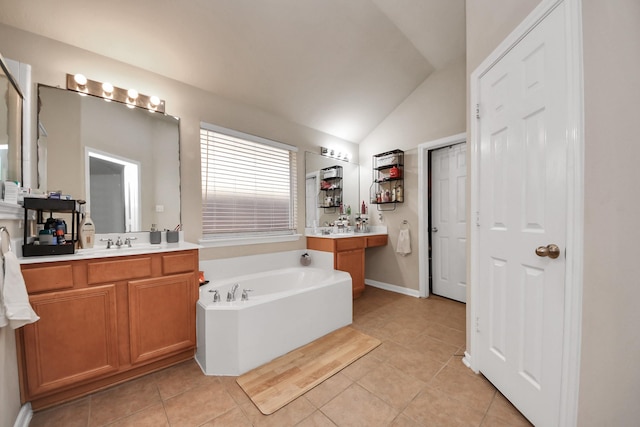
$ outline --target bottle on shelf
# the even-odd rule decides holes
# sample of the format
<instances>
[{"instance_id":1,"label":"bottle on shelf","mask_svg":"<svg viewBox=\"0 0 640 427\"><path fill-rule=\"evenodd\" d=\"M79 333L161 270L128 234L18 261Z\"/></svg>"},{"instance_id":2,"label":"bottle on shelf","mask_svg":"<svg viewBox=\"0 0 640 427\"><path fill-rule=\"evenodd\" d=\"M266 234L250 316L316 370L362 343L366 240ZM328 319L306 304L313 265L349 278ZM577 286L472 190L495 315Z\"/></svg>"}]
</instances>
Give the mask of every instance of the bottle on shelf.
<instances>
[{"instance_id":1,"label":"bottle on shelf","mask_svg":"<svg viewBox=\"0 0 640 427\"><path fill-rule=\"evenodd\" d=\"M398 184L396 188L396 201L399 202L403 202L403 192L402 185Z\"/></svg>"},{"instance_id":2,"label":"bottle on shelf","mask_svg":"<svg viewBox=\"0 0 640 427\"><path fill-rule=\"evenodd\" d=\"M90 217L89 211L83 217L79 230L80 237L80 244L83 249L93 248L95 237L95 225L93 221Z\"/></svg>"}]
</instances>

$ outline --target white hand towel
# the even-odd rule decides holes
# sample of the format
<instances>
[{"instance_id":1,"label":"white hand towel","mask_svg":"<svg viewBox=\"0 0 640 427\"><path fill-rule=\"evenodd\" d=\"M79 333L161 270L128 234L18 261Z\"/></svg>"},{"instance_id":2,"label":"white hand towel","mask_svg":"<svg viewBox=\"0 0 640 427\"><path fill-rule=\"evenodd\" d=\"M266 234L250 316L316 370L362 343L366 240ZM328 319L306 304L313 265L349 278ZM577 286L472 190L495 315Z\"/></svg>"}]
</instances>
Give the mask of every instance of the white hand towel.
<instances>
[{"instance_id":1,"label":"white hand towel","mask_svg":"<svg viewBox=\"0 0 640 427\"><path fill-rule=\"evenodd\" d=\"M4 278L3 301L6 316L9 320L9 324L11 328L16 329L25 325L39 320L39 316L34 312L30 304L25 282L20 269L20 265L18 259L12 251L7 251L4 255Z\"/></svg>"},{"instance_id":2,"label":"white hand towel","mask_svg":"<svg viewBox=\"0 0 640 427\"><path fill-rule=\"evenodd\" d=\"M402 229L399 233L397 245L396 252L403 256L405 256L411 253L410 236L408 229Z\"/></svg>"}]
</instances>

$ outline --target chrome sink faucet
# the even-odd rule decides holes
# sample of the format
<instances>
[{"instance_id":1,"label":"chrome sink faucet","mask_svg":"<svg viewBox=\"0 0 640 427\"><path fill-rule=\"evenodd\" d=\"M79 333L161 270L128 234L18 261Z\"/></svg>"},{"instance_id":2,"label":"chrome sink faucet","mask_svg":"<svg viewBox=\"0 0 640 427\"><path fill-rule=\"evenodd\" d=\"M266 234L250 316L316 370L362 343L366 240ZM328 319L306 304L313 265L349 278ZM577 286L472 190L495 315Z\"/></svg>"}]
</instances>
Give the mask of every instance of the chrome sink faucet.
<instances>
[{"instance_id":1,"label":"chrome sink faucet","mask_svg":"<svg viewBox=\"0 0 640 427\"><path fill-rule=\"evenodd\" d=\"M235 301L236 299L236 298L235 294L239 286L237 283L235 284L234 284L232 288L227 294L227 302Z\"/></svg>"},{"instance_id":2,"label":"chrome sink faucet","mask_svg":"<svg viewBox=\"0 0 640 427\"><path fill-rule=\"evenodd\" d=\"M119 248L123 245L123 242L120 236L119 235L115 243L116 247Z\"/></svg>"}]
</instances>

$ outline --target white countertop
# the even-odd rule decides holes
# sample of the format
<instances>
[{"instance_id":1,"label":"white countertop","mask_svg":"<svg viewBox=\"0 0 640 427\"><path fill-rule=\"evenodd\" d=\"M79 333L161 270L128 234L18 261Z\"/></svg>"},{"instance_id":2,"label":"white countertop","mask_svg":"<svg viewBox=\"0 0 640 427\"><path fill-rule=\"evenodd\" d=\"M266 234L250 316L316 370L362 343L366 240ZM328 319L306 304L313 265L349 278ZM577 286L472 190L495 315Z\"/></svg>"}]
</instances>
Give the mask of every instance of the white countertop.
<instances>
[{"instance_id":1,"label":"white countertop","mask_svg":"<svg viewBox=\"0 0 640 427\"><path fill-rule=\"evenodd\" d=\"M332 230L330 234L313 233L313 229L305 229L305 235L308 237L313 237L333 239L345 238L354 237L362 237L378 235L386 235L388 234L386 226L370 226L370 231L365 233L359 232L352 232L339 233L341 232L335 233ZM326 227L330 229L332 227Z\"/></svg>"},{"instance_id":2,"label":"white countertop","mask_svg":"<svg viewBox=\"0 0 640 427\"><path fill-rule=\"evenodd\" d=\"M92 249L77 249L74 254L23 257L19 255L19 260L21 264L27 264L77 260L112 257L139 255L153 253L170 252L202 248L200 245L183 241L182 231L179 242L173 243L167 243L165 240L165 234L162 232L162 240L160 244L150 244L148 231L141 233L131 233L116 235L96 235L96 243ZM106 243L100 241L101 237L105 239L110 238L115 242L119 235L123 241L127 237L136 237L130 247L123 245L118 249L114 244L110 249L106 249Z\"/></svg>"}]
</instances>

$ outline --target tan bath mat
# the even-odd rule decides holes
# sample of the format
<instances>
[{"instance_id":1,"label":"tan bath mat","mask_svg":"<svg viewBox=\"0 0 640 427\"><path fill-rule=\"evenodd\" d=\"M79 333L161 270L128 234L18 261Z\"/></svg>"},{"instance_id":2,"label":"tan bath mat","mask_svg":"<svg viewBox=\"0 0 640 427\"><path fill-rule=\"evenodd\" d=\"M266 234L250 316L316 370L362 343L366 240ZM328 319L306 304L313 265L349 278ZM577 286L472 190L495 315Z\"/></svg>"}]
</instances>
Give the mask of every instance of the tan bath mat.
<instances>
[{"instance_id":1,"label":"tan bath mat","mask_svg":"<svg viewBox=\"0 0 640 427\"><path fill-rule=\"evenodd\" d=\"M266 364L252 370L238 377L237 382L263 414L269 415L330 377L375 348L381 344L379 340L362 333L350 327L344 327L284 355Z\"/></svg>"}]
</instances>

